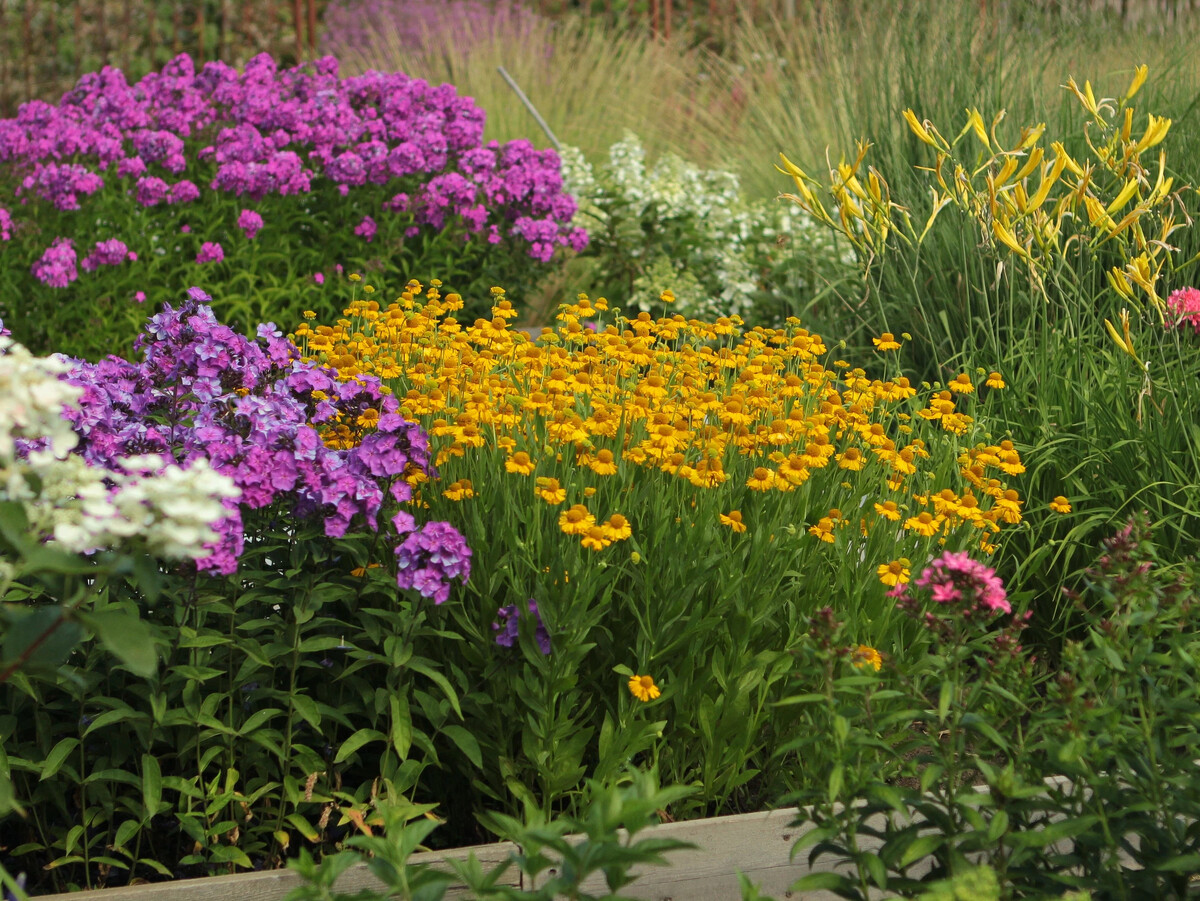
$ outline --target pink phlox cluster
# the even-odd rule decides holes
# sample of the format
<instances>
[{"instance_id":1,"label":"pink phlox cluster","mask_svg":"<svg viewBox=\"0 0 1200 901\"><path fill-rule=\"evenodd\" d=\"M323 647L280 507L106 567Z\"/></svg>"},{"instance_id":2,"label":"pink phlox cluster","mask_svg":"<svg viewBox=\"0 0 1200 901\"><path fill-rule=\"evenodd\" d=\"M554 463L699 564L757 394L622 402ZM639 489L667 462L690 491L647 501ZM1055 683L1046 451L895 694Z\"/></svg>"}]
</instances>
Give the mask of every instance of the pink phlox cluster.
<instances>
[{"instance_id":1,"label":"pink phlox cluster","mask_svg":"<svg viewBox=\"0 0 1200 901\"><path fill-rule=\"evenodd\" d=\"M1182 327L1185 322L1193 326L1196 333L1200 335L1200 290L1191 287L1176 290L1170 294L1167 300L1167 307L1172 316L1175 325Z\"/></svg>"},{"instance_id":2,"label":"pink phlox cluster","mask_svg":"<svg viewBox=\"0 0 1200 901\"><path fill-rule=\"evenodd\" d=\"M247 239L253 240L264 225L264 221L259 213L253 210L247 209L243 209L240 213L237 222L238 227L242 229Z\"/></svg>"},{"instance_id":3,"label":"pink phlox cluster","mask_svg":"<svg viewBox=\"0 0 1200 901\"><path fill-rule=\"evenodd\" d=\"M65 237L56 237L38 261L31 268L32 273L38 280L51 287L64 288L78 278L77 263L77 255L72 240Z\"/></svg>"},{"instance_id":4,"label":"pink phlox cluster","mask_svg":"<svg viewBox=\"0 0 1200 901\"><path fill-rule=\"evenodd\" d=\"M934 602L941 604L965 604L982 611L1010 613L1011 609L1003 584L993 569L973 559L965 552L956 553L947 551L928 566L914 582L916 586L928 589Z\"/></svg>"}]
</instances>

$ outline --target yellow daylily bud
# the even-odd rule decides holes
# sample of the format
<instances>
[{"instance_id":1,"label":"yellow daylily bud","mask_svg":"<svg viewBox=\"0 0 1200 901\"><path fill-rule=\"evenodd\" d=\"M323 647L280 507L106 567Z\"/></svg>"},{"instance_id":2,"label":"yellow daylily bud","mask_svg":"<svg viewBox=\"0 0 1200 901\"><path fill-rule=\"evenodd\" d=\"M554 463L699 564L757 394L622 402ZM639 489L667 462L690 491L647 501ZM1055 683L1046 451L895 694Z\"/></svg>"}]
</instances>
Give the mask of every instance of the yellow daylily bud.
<instances>
[{"instance_id":1,"label":"yellow daylily bud","mask_svg":"<svg viewBox=\"0 0 1200 901\"><path fill-rule=\"evenodd\" d=\"M1134 348L1130 334L1128 314L1127 310L1122 310L1121 318L1124 336L1119 333L1116 328L1108 319L1104 319L1105 327L1116 345L1140 364L1140 360Z\"/></svg>"},{"instance_id":2,"label":"yellow daylily bud","mask_svg":"<svg viewBox=\"0 0 1200 901\"><path fill-rule=\"evenodd\" d=\"M1116 224L1106 237L1105 240L1115 237L1137 222L1145 210L1141 207L1134 207L1121 221Z\"/></svg>"},{"instance_id":3,"label":"yellow daylily bud","mask_svg":"<svg viewBox=\"0 0 1200 901\"><path fill-rule=\"evenodd\" d=\"M1144 64L1135 69L1134 76L1128 89L1125 94L1124 99L1127 100L1133 97L1140 89L1146 80L1148 73L1148 65Z\"/></svg>"},{"instance_id":4,"label":"yellow daylily bud","mask_svg":"<svg viewBox=\"0 0 1200 901\"><path fill-rule=\"evenodd\" d=\"M1036 147L1029 153L1029 157L1017 172L1014 177L1015 181L1019 182L1026 178L1038 167L1042 160L1044 155L1044 150L1040 147Z\"/></svg>"},{"instance_id":5,"label":"yellow daylily bud","mask_svg":"<svg viewBox=\"0 0 1200 901\"><path fill-rule=\"evenodd\" d=\"M1121 141L1125 143L1129 142L1132 130L1133 110L1131 107L1127 107L1124 112L1124 119L1120 134Z\"/></svg>"},{"instance_id":6,"label":"yellow daylily bud","mask_svg":"<svg viewBox=\"0 0 1200 901\"><path fill-rule=\"evenodd\" d=\"M1073 77L1070 77L1067 84L1062 86L1073 93L1088 112L1094 116L1098 116L1098 109L1090 83L1091 82L1085 81L1084 90L1080 90Z\"/></svg>"},{"instance_id":7,"label":"yellow daylily bud","mask_svg":"<svg viewBox=\"0 0 1200 901\"><path fill-rule=\"evenodd\" d=\"M1106 209L1107 213L1112 214L1123 208L1126 203L1131 199L1138 185L1137 179L1130 179Z\"/></svg>"},{"instance_id":8,"label":"yellow daylily bud","mask_svg":"<svg viewBox=\"0 0 1200 901\"><path fill-rule=\"evenodd\" d=\"M1040 139L1047 125L1043 122L1031 128L1027 127L1023 128L1018 145L1016 149L1022 151L1028 150Z\"/></svg>"},{"instance_id":9,"label":"yellow daylily bud","mask_svg":"<svg viewBox=\"0 0 1200 901\"><path fill-rule=\"evenodd\" d=\"M878 175L874 169L870 168L868 171L868 191L876 203L883 204L881 185L881 181Z\"/></svg>"},{"instance_id":10,"label":"yellow daylily bud","mask_svg":"<svg viewBox=\"0 0 1200 901\"><path fill-rule=\"evenodd\" d=\"M1069 158L1064 153L1056 157L1048 174L1044 174L1038 189L1029 200L1029 209L1036 210L1044 203L1051 189L1060 177L1065 167L1069 165Z\"/></svg>"},{"instance_id":11,"label":"yellow daylily bud","mask_svg":"<svg viewBox=\"0 0 1200 901\"><path fill-rule=\"evenodd\" d=\"M942 209L952 201L948 195L939 197L938 193L935 189L931 189L933 203L933 207L930 215L918 238L918 244L921 243L932 226L935 219Z\"/></svg>"},{"instance_id":12,"label":"yellow daylily bud","mask_svg":"<svg viewBox=\"0 0 1200 901\"><path fill-rule=\"evenodd\" d=\"M1067 168L1078 177L1082 177L1084 174L1083 170L1077 162L1068 154L1063 146L1060 142L1052 142L1051 146L1056 155L1056 163L1058 158L1064 160Z\"/></svg>"},{"instance_id":13,"label":"yellow daylily bud","mask_svg":"<svg viewBox=\"0 0 1200 901\"><path fill-rule=\"evenodd\" d=\"M1134 148L1134 154L1139 153L1158 144L1164 139L1172 123L1172 119L1160 117L1149 114L1147 128L1142 138Z\"/></svg>"},{"instance_id":14,"label":"yellow daylily bud","mask_svg":"<svg viewBox=\"0 0 1200 901\"><path fill-rule=\"evenodd\" d=\"M1014 187L1014 197L1017 209L1023 215L1028 209L1028 198L1026 192L1022 183L1017 182Z\"/></svg>"},{"instance_id":15,"label":"yellow daylily bud","mask_svg":"<svg viewBox=\"0 0 1200 901\"><path fill-rule=\"evenodd\" d=\"M1008 156L995 178L994 184L997 186L1003 186L1017 169L1018 163L1017 159L1013 156Z\"/></svg>"},{"instance_id":16,"label":"yellow daylily bud","mask_svg":"<svg viewBox=\"0 0 1200 901\"><path fill-rule=\"evenodd\" d=\"M955 144L969 131L974 131L976 135L986 148L991 149L991 143L986 130L981 116L977 109L973 108L966 109L968 116L967 123L955 139Z\"/></svg>"},{"instance_id":17,"label":"yellow daylily bud","mask_svg":"<svg viewBox=\"0 0 1200 901\"><path fill-rule=\"evenodd\" d=\"M1030 256L1027 250L1019 244L1013 232L1004 224L997 219L992 222L992 228L994 236L1002 243L1023 259L1029 260Z\"/></svg>"},{"instance_id":18,"label":"yellow daylily bud","mask_svg":"<svg viewBox=\"0 0 1200 901\"><path fill-rule=\"evenodd\" d=\"M1096 198L1089 194L1084 197L1084 203L1089 219L1090 223L1094 226L1108 230L1115 228L1115 223Z\"/></svg>"},{"instance_id":19,"label":"yellow daylily bud","mask_svg":"<svg viewBox=\"0 0 1200 901\"><path fill-rule=\"evenodd\" d=\"M1133 289L1128 279L1123 271L1113 266L1113 269L1106 273L1110 285L1120 294L1128 299L1133 299Z\"/></svg>"},{"instance_id":20,"label":"yellow daylily bud","mask_svg":"<svg viewBox=\"0 0 1200 901\"><path fill-rule=\"evenodd\" d=\"M918 120L914 111L910 109L905 109L902 114L909 127L920 140L937 149L938 145L924 123Z\"/></svg>"}]
</instances>

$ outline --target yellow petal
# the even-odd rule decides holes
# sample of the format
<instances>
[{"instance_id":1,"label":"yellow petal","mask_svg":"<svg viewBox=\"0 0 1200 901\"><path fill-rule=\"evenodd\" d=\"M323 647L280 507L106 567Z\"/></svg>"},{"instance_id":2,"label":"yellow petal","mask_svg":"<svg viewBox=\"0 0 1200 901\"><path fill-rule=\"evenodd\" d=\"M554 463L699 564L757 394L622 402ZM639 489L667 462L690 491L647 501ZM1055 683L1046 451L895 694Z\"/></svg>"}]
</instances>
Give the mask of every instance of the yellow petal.
<instances>
[{"instance_id":1,"label":"yellow petal","mask_svg":"<svg viewBox=\"0 0 1200 901\"><path fill-rule=\"evenodd\" d=\"M1148 65L1144 64L1135 69L1135 73L1130 85L1125 94L1125 99L1127 100L1133 97L1140 89L1146 80L1148 73Z\"/></svg>"}]
</instances>

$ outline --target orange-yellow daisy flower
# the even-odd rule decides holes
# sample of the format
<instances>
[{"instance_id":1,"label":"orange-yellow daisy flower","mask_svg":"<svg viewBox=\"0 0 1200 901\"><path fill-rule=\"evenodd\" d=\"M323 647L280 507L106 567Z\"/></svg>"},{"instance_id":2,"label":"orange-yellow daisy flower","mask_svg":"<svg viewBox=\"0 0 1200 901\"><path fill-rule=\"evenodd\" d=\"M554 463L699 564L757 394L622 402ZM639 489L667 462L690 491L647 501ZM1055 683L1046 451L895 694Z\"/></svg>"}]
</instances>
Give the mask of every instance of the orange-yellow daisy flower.
<instances>
[{"instance_id":1,"label":"orange-yellow daisy flower","mask_svg":"<svg viewBox=\"0 0 1200 901\"><path fill-rule=\"evenodd\" d=\"M650 675L634 675L628 682L629 691L639 701L646 702L660 697L661 691Z\"/></svg>"},{"instance_id":2,"label":"orange-yellow daisy flower","mask_svg":"<svg viewBox=\"0 0 1200 901\"><path fill-rule=\"evenodd\" d=\"M506 461L505 466L507 472L527 476L533 473L535 466L526 451L519 451L514 454Z\"/></svg>"},{"instance_id":3,"label":"orange-yellow daisy flower","mask_svg":"<svg viewBox=\"0 0 1200 901\"><path fill-rule=\"evenodd\" d=\"M566 500L567 492L561 486L557 478L538 477L536 481L535 494L551 505L561 504Z\"/></svg>"},{"instance_id":4,"label":"orange-yellow daisy flower","mask_svg":"<svg viewBox=\"0 0 1200 901\"><path fill-rule=\"evenodd\" d=\"M583 535L595 525L595 518L583 504L575 504L561 514L559 518L560 529L567 535Z\"/></svg>"},{"instance_id":5,"label":"orange-yellow daisy flower","mask_svg":"<svg viewBox=\"0 0 1200 901\"><path fill-rule=\"evenodd\" d=\"M872 339L873 343L879 351L883 352L900 349L901 345L895 339L893 333L885 332L881 337Z\"/></svg>"},{"instance_id":6,"label":"orange-yellow daisy flower","mask_svg":"<svg viewBox=\"0 0 1200 901\"><path fill-rule=\"evenodd\" d=\"M1054 512L1060 514L1066 514L1071 512L1072 508L1068 499L1063 496L1057 496L1049 503L1049 508Z\"/></svg>"},{"instance_id":7,"label":"orange-yellow daisy flower","mask_svg":"<svg viewBox=\"0 0 1200 901\"><path fill-rule=\"evenodd\" d=\"M881 669L882 663L882 657L879 651L867 645L860 644L851 651L851 662L856 666L862 668L870 666L877 672Z\"/></svg>"},{"instance_id":8,"label":"orange-yellow daisy flower","mask_svg":"<svg viewBox=\"0 0 1200 901\"><path fill-rule=\"evenodd\" d=\"M904 584L909 582L911 577L910 562L907 558L900 558L881 565L877 569L878 578L884 586L894 587L898 584Z\"/></svg>"},{"instance_id":9,"label":"orange-yellow daisy flower","mask_svg":"<svg viewBox=\"0 0 1200 901\"><path fill-rule=\"evenodd\" d=\"M728 514L719 514L719 519L722 524L728 526L736 533L743 533L748 529L743 521L741 512L737 510L733 510Z\"/></svg>"}]
</instances>

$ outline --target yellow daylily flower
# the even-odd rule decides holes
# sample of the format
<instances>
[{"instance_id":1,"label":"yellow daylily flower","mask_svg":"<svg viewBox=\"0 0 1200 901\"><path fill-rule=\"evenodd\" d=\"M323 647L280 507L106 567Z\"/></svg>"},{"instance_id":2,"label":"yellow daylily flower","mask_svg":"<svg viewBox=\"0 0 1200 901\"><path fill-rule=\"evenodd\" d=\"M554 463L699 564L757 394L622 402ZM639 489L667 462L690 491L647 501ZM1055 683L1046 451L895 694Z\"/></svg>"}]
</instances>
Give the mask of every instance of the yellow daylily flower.
<instances>
[{"instance_id":1,"label":"yellow daylily flower","mask_svg":"<svg viewBox=\"0 0 1200 901\"><path fill-rule=\"evenodd\" d=\"M1148 65L1144 64L1135 69L1132 81L1124 96L1125 101L1131 98L1140 90L1148 75Z\"/></svg>"}]
</instances>

